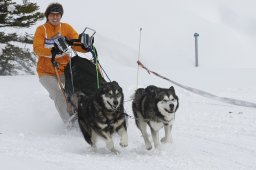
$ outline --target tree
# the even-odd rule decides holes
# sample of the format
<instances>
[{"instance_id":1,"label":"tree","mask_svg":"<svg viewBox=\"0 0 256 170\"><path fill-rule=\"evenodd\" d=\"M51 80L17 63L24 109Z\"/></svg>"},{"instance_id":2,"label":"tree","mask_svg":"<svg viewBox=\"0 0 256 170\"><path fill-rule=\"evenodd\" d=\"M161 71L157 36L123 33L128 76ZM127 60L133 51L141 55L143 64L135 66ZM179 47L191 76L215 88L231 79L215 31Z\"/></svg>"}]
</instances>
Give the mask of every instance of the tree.
<instances>
[{"instance_id":1,"label":"tree","mask_svg":"<svg viewBox=\"0 0 256 170\"><path fill-rule=\"evenodd\" d=\"M31 53L29 49L26 45L33 43L33 36L26 33L23 35L19 35L16 33L6 33L8 28L17 29L24 28L28 28L33 25L38 21L44 18L44 14L39 12L38 13L39 7L36 3L31 3L27 0L23 0L23 4L18 4L10 0L0 0L0 75L15 75L21 73L34 74L34 70L36 62L36 57Z\"/></svg>"}]
</instances>

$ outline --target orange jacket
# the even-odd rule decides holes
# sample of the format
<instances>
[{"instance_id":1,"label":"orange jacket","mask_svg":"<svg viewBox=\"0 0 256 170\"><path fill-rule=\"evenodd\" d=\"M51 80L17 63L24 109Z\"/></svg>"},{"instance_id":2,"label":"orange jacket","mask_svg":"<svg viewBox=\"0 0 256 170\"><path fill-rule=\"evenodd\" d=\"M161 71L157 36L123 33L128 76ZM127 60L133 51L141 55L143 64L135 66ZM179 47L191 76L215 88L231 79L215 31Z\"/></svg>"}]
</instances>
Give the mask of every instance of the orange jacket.
<instances>
[{"instance_id":1,"label":"orange jacket","mask_svg":"<svg viewBox=\"0 0 256 170\"><path fill-rule=\"evenodd\" d=\"M34 52L38 57L37 68L37 72L39 76L46 75L56 75L54 68L51 62L51 49L53 46L53 39L56 38L56 35L62 36L64 37L65 36L69 39L78 39L79 35L78 34L69 24L65 23L60 23L60 25L56 26L54 26L47 22L48 23L38 26L34 35L33 46ZM55 59L60 65L58 71L58 72L61 76L64 72L65 67L69 61L69 56L65 54L61 54L63 55L57 55ZM80 52L86 52L85 50L78 46L74 46L73 49Z\"/></svg>"}]
</instances>

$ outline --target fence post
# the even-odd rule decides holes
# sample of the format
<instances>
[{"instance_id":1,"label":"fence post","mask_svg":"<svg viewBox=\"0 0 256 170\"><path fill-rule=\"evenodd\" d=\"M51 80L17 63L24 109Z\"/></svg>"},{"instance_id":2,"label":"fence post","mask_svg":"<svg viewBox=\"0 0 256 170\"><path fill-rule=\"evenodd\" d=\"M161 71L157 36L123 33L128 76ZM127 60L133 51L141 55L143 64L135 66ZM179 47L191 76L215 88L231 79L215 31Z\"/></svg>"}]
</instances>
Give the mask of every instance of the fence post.
<instances>
[{"instance_id":1,"label":"fence post","mask_svg":"<svg viewBox=\"0 0 256 170\"><path fill-rule=\"evenodd\" d=\"M195 67L196 67L200 66L198 64L198 38L199 34L198 33L194 33L195 41Z\"/></svg>"}]
</instances>

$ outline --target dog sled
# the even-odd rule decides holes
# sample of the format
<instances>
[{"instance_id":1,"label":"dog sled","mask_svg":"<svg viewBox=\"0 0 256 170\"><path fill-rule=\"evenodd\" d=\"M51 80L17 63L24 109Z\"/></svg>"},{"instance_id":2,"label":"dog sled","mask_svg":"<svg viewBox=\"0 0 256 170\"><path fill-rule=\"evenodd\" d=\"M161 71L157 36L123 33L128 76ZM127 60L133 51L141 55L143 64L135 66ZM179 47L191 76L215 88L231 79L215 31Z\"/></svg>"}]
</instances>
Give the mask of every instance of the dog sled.
<instances>
[{"instance_id":1,"label":"dog sled","mask_svg":"<svg viewBox=\"0 0 256 170\"><path fill-rule=\"evenodd\" d=\"M72 56L71 60L66 67L64 71L65 79L65 93L69 96L79 91L80 91L89 96L95 93L99 86L104 82L106 82L102 76L98 67L94 62L85 58L81 57L77 55L73 57Z\"/></svg>"},{"instance_id":2,"label":"dog sled","mask_svg":"<svg viewBox=\"0 0 256 170\"><path fill-rule=\"evenodd\" d=\"M78 92L81 92L87 96L90 96L96 93L97 89L104 83L107 81L103 78L101 70L104 69L99 65L98 57L96 49L93 45L93 39L96 32L92 29L86 27L84 31L79 35L79 39L70 40L68 41L75 42L81 42L78 44L92 53L93 59L91 60L79 56L71 47L67 42L64 37L60 37L55 40L55 44L62 52L67 54L70 56L70 60L66 67L64 71L65 81L65 85L62 84L59 77L57 69L58 69L58 64L55 60L55 56L52 56L52 63L55 69L58 80L59 85L61 89L66 100L68 112L72 114L69 121L72 124L77 118L77 104L71 101L72 95ZM93 30L93 34L91 36L84 32L88 29Z\"/></svg>"}]
</instances>

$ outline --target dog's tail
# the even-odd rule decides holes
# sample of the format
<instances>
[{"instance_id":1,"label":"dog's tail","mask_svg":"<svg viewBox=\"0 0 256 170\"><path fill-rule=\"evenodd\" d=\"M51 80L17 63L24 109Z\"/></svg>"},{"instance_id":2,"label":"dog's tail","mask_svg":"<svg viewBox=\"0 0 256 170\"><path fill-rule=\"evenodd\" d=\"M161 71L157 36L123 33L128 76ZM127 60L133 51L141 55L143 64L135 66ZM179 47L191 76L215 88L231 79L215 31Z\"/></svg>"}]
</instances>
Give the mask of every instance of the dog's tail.
<instances>
[{"instance_id":1,"label":"dog's tail","mask_svg":"<svg viewBox=\"0 0 256 170\"><path fill-rule=\"evenodd\" d=\"M92 136L92 131L91 130L86 124L83 120L79 119L78 121L80 128L85 140L86 140L88 144L93 145L91 138Z\"/></svg>"}]
</instances>

